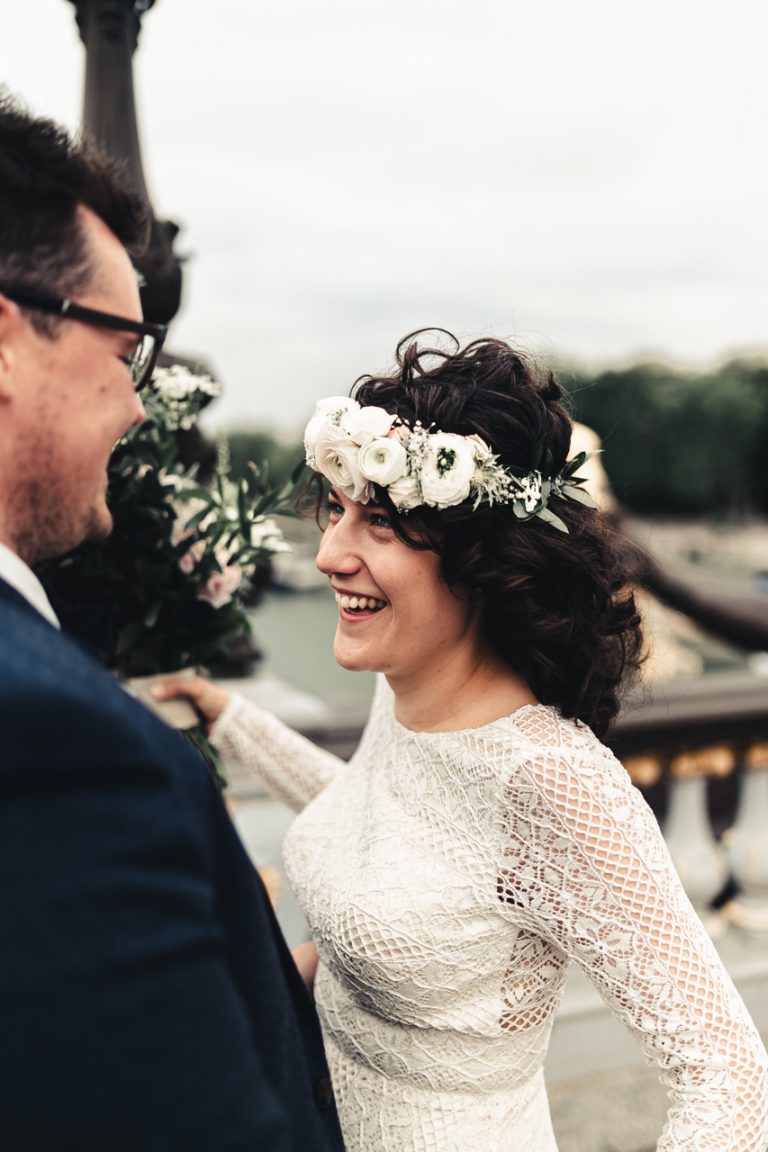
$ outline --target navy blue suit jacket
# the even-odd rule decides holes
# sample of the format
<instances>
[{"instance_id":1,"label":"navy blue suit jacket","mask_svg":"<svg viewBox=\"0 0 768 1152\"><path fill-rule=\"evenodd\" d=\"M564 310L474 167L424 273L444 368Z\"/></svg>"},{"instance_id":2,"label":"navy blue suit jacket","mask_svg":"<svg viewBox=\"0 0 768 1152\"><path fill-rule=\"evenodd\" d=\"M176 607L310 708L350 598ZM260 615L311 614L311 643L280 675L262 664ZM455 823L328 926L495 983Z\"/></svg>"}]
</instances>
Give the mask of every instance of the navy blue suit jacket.
<instances>
[{"instance_id":1,"label":"navy blue suit jacket","mask_svg":"<svg viewBox=\"0 0 768 1152\"><path fill-rule=\"evenodd\" d=\"M182 739L129 697L79 646L56 631L9 586L0 580L0 1146L4 1152L334 1152L342 1147L316 1015L275 922L263 887L237 837L206 766Z\"/></svg>"}]
</instances>

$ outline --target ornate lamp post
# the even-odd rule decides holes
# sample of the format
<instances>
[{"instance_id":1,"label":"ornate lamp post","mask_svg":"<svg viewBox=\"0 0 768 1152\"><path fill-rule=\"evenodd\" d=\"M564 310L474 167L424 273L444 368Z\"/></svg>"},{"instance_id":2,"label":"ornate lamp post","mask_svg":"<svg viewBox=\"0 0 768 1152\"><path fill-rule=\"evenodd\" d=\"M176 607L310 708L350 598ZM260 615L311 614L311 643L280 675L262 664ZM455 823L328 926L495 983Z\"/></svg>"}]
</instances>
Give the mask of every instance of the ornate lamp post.
<instances>
[{"instance_id":1,"label":"ornate lamp post","mask_svg":"<svg viewBox=\"0 0 768 1152\"><path fill-rule=\"evenodd\" d=\"M142 15L155 4L155 0L69 0L75 5L77 23L86 52L86 65L83 128L107 153L123 163L136 189L148 197L141 156L134 96L132 58L137 45ZM169 323L179 310L181 293L181 269L179 259L173 250L173 241L179 230L174 221L159 221L153 214L151 242L139 265L145 283L141 293L145 317L154 322Z\"/></svg>"},{"instance_id":2,"label":"ornate lamp post","mask_svg":"<svg viewBox=\"0 0 768 1152\"><path fill-rule=\"evenodd\" d=\"M154 5L155 0L69 0L75 6L77 23L86 52L83 129L110 156L122 162L135 188L149 200L142 162L134 94L132 59L137 46L142 16ZM182 280L181 263L172 246L180 228L171 220L157 220L153 212L150 244L137 264L143 279L141 294L144 315L150 321L169 324L180 307ZM215 445L206 439L196 426L178 433L183 462L187 465L198 463L202 479L209 474L215 463ZM209 366L166 351L161 354L161 363L194 363L214 375Z\"/></svg>"}]
</instances>

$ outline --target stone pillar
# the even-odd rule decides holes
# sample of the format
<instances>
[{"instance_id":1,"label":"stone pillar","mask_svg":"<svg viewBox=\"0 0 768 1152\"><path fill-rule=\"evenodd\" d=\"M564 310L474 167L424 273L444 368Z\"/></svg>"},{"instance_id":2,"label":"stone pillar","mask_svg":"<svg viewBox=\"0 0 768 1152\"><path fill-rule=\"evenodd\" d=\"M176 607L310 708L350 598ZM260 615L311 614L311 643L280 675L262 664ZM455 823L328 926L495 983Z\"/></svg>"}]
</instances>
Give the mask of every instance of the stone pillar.
<instances>
[{"instance_id":1,"label":"stone pillar","mask_svg":"<svg viewBox=\"0 0 768 1152\"><path fill-rule=\"evenodd\" d=\"M739 803L735 823L725 836L733 877L739 893L726 907L725 913L732 924L748 932L763 935L768 933L768 743L758 743L747 749L743 765Z\"/></svg>"},{"instance_id":2,"label":"stone pillar","mask_svg":"<svg viewBox=\"0 0 768 1152\"><path fill-rule=\"evenodd\" d=\"M708 777L715 775L728 775L734 768L734 754L728 747L713 747L675 756L670 764L670 783L669 806L663 829L665 840L684 887L698 913L713 937L721 936L724 926L722 917L710 908L711 901L722 889L728 876L728 862L724 848L715 839L707 809Z\"/></svg>"}]
</instances>

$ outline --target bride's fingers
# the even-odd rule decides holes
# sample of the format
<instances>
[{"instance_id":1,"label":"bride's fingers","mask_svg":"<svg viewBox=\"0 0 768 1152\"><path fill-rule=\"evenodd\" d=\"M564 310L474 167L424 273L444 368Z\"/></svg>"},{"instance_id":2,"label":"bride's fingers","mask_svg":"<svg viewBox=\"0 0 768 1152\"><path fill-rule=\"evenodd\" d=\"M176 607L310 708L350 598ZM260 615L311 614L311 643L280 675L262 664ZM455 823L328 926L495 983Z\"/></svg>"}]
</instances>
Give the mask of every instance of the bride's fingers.
<instances>
[{"instance_id":1,"label":"bride's fingers","mask_svg":"<svg viewBox=\"0 0 768 1152\"><path fill-rule=\"evenodd\" d=\"M164 700L180 697L188 698L208 723L213 723L221 714L229 700L230 693L201 676L177 677L172 676L152 688L152 694L155 699Z\"/></svg>"}]
</instances>

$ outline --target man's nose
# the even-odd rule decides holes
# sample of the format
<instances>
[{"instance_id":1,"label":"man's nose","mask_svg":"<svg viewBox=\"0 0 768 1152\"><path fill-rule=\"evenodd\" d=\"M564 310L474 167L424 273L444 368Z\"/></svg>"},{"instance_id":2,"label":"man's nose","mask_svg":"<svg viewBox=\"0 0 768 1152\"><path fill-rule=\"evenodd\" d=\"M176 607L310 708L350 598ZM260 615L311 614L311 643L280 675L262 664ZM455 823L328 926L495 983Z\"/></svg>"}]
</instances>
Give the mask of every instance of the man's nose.
<instances>
[{"instance_id":1,"label":"man's nose","mask_svg":"<svg viewBox=\"0 0 768 1152\"><path fill-rule=\"evenodd\" d=\"M131 422L130 426L132 427L140 425L144 421L146 414L140 395L138 393L134 393L135 399L135 406L134 417Z\"/></svg>"}]
</instances>

